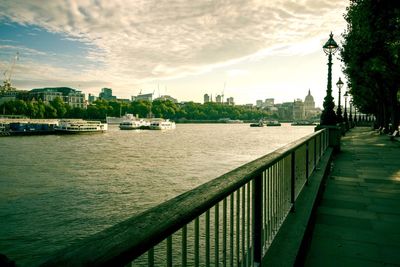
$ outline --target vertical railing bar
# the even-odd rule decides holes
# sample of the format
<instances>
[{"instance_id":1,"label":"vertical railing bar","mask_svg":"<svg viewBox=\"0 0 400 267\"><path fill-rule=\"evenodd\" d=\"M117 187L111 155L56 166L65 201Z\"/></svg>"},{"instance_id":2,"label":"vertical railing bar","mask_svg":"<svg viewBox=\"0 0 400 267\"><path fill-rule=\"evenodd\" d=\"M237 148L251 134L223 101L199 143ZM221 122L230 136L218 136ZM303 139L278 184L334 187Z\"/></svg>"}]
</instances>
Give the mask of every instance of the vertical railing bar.
<instances>
[{"instance_id":1,"label":"vertical railing bar","mask_svg":"<svg viewBox=\"0 0 400 267\"><path fill-rule=\"evenodd\" d=\"M184 225L182 229L182 267L186 267L187 265L187 225Z\"/></svg>"},{"instance_id":2,"label":"vertical railing bar","mask_svg":"<svg viewBox=\"0 0 400 267\"><path fill-rule=\"evenodd\" d=\"M317 169L316 168L316 137L314 136L313 140L314 138L314 166L313 170Z\"/></svg>"},{"instance_id":3,"label":"vertical railing bar","mask_svg":"<svg viewBox=\"0 0 400 267\"><path fill-rule=\"evenodd\" d=\"M172 259L173 261L172 252L172 235L171 235L167 237L167 265L168 267L172 267L173 262Z\"/></svg>"},{"instance_id":4,"label":"vertical railing bar","mask_svg":"<svg viewBox=\"0 0 400 267\"><path fill-rule=\"evenodd\" d=\"M210 266L210 210L207 210L206 213L206 242L205 247L206 245L205 251L206 249L205 253L206 259L205 258L206 265L207 267Z\"/></svg>"},{"instance_id":5,"label":"vertical railing bar","mask_svg":"<svg viewBox=\"0 0 400 267\"><path fill-rule=\"evenodd\" d=\"M233 192L230 196L230 266L233 267L234 265L234 213L234 194Z\"/></svg>"},{"instance_id":6,"label":"vertical railing bar","mask_svg":"<svg viewBox=\"0 0 400 267\"><path fill-rule=\"evenodd\" d=\"M214 237L215 245L214 243L215 249L215 263L214 265L218 267L219 265L219 203L216 203L215 208L215 220L214 225L215 239Z\"/></svg>"},{"instance_id":7,"label":"vertical railing bar","mask_svg":"<svg viewBox=\"0 0 400 267\"><path fill-rule=\"evenodd\" d=\"M295 169L295 150L293 150L291 154L291 206L292 204L291 211L294 212L295 210L295 174L296 176Z\"/></svg>"},{"instance_id":8,"label":"vertical railing bar","mask_svg":"<svg viewBox=\"0 0 400 267\"><path fill-rule=\"evenodd\" d=\"M272 166L270 166L268 170L269 191L269 228L269 233L268 238L269 242L268 242L270 245L272 238L272 220L273 204L272 189L273 191L272 178Z\"/></svg>"},{"instance_id":9,"label":"vertical railing bar","mask_svg":"<svg viewBox=\"0 0 400 267\"><path fill-rule=\"evenodd\" d=\"M246 201L247 207L247 221L246 229L247 227L246 246L246 266L250 266L250 256L251 252L250 247L250 219L251 221L250 214L250 201L251 203L250 187L251 183L248 183L247 186L247 203ZM260 233L261 235L262 231L262 229Z\"/></svg>"},{"instance_id":10,"label":"vertical railing bar","mask_svg":"<svg viewBox=\"0 0 400 267\"><path fill-rule=\"evenodd\" d=\"M223 203L223 267L226 267L227 265L227 200L228 199L224 198Z\"/></svg>"},{"instance_id":11,"label":"vertical railing bar","mask_svg":"<svg viewBox=\"0 0 400 267\"><path fill-rule=\"evenodd\" d=\"M199 218L198 216L195 220L195 231L194 248L194 261L195 267L199 267L200 262L199 261L200 256L199 253Z\"/></svg>"},{"instance_id":12,"label":"vertical railing bar","mask_svg":"<svg viewBox=\"0 0 400 267\"><path fill-rule=\"evenodd\" d=\"M239 266L240 264L240 225L240 189L238 189L237 192L236 218L236 266Z\"/></svg>"},{"instance_id":13,"label":"vertical railing bar","mask_svg":"<svg viewBox=\"0 0 400 267\"><path fill-rule=\"evenodd\" d=\"M266 201L265 197L266 187L264 172L262 172L263 186L262 191L263 195L262 204L262 232L261 239L263 243L265 240L265 232L266 224L265 226L266 218L266 212L265 214L266 206Z\"/></svg>"},{"instance_id":14,"label":"vertical railing bar","mask_svg":"<svg viewBox=\"0 0 400 267\"><path fill-rule=\"evenodd\" d=\"M263 245L261 241L262 223L262 207L261 203L262 199L262 184L263 180L262 177L262 173L252 180L252 215L253 213L252 228L253 230L252 235L253 259L253 266L261 266L262 257L263 249Z\"/></svg>"},{"instance_id":15,"label":"vertical railing bar","mask_svg":"<svg viewBox=\"0 0 400 267\"><path fill-rule=\"evenodd\" d=\"M279 167L280 191L280 217L281 225L282 223L284 212L283 198L284 186L283 181L284 183L283 175L282 164L282 160L280 160L279 163Z\"/></svg>"},{"instance_id":16,"label":"vertical railing bar","mask_svg":"<svg viewBox=\"0 0 400 267\"><path fill-rule=\"evenodd\" d=\"M308 185L309 171L309 143L307 140L306 145L306 185Z\"/></svg>"},{"instance_id":17,"label":"vertical railing bar","mask_svg":"<svg viewBox=\"0 0 400 267\"><path fill-rule=\"evenodd\" d=\"M278 208L278 198L277 200L278 194L278 185L277 170L277 166L275 163L273 167L274 186L274 201L275 205L274 212L274 235L276 234L277 228L278 214L277 216Z\"/></svg>"},{"instance_id":18,"label":"vertical railing bar","mask_svg":"<svg viewBox=\"0 0 400 267\"><path fill-rule=\"evenodd\" d=\"M148 267L154 267L154 247L153 247L149 249L148 254Z\"/></svg>"},{"instance_id":19,"label":"vertical railing bar","mask_svg":"<svg viewBox=\"0 0 400 267\"><path fill-rule=\"evenodd\" d=\"M242 229L241 233L242 233L241 237L242 241L241 239L242 260L242 266L244 265L245 261L245 239L246 235L245 230L245 225L246 203L246 194L245 196L246 190L246 186L245 184L242 188L242 225Z\"/></svg>"}]
</instances>

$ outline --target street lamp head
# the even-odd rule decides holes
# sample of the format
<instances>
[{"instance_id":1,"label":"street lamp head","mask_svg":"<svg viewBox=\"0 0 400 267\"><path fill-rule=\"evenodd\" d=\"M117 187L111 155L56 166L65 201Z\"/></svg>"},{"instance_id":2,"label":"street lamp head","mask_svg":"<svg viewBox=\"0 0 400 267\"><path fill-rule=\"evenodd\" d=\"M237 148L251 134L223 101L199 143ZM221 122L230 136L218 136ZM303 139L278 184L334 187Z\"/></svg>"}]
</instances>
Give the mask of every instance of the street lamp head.
<instances>
[{"instance_id":1,"label":"street lamp head","mask_svg":"<svg viewBox=\"0 0 400 267\"><path fill-rule=\"evenodd\" d=\"M345 97L345 98L346 100L349 95L347 90L343 96Z\"/></svg>"},{"instance_id":2,"label":"street lamp head","mask_svg":"<svg viewBox=\"0 0 400 267\"><path fill-rule=\"evenodd\" d=\"M331 32L329 40L327 41L323 47L324 52L328 55L330 54L334 54L337 50L338 49L338 45L337 44L333 38L333 36L332 32Z\"/></svg>"},{"instance_id":3,"label":"street lamp head","mask_svg":"<svg viewBox=\"0 0 400 267\"><path fill-rule=\"evenodd\" d=\"M339 76L339 79L337 83L336 84L339 89L341 89L342 88L344 84Z\"/></svg>"}]
</instances>

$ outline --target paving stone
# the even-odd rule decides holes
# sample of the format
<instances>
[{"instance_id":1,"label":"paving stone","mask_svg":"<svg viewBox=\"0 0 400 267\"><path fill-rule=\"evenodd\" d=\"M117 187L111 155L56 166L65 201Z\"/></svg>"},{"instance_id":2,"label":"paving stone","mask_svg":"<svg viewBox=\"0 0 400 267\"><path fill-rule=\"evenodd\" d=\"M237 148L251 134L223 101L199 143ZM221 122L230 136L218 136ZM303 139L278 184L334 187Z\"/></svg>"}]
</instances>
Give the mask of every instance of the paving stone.
<instances>
[{"instance_id":1,"label":"paving stone","mask_svg":"<svg viewBox=\"0 0 400 267\"><path fill-rule=\"evenodd\" d=\"M379 135L367 128L355 128L342 139L341 152L334 159L331 175L327 182L320 204L316 212L315 226L313 231L310 248L306 257L305 266L400 266L400 142L391 142L387 136Z\"/></svg>"}]
</instances>

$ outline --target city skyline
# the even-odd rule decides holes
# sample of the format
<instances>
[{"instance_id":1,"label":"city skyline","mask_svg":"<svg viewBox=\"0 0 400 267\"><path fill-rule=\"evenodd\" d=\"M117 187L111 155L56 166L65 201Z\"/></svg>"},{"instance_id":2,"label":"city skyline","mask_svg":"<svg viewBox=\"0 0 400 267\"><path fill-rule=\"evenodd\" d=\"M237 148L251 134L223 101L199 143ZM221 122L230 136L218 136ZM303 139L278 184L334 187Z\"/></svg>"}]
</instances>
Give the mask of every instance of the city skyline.
<instances>
[{"instance_id":1,"label":"city skyline","mask_svg":"<svg viewBox=\"0 0 400 267\"><path fill-rule=\"evenodd\" d=\"M86 94L97 94L103 86L112 88L116 95L125 98L142 93L170 94L183 101L193 100L200 103L205 93L215 95L222 94L233 97L238 104L255 103L257 99L274 98L278 102L289 102L297 98L303 98L305 92L311 89L317 106L321 107L326 88L327 59L321 48L332 31L336 40L340 44L340 35L345 29L344 13L347 1L322 2L302 1L276 1L226 2L222 5L216 2L173 3L138 2L134 3L91 1L69 2L53 1L47 5L36 2L13 1L0 3L0 68L3 73L17 51L20 55L11 80L18 89L28 89L52 86L68 86L80 90ZM334 59L333 82L343 76L340 72L340 62L335 55ZM333 88L333 96L337 101L337 88Z\"/></svg>"}]
</instances>

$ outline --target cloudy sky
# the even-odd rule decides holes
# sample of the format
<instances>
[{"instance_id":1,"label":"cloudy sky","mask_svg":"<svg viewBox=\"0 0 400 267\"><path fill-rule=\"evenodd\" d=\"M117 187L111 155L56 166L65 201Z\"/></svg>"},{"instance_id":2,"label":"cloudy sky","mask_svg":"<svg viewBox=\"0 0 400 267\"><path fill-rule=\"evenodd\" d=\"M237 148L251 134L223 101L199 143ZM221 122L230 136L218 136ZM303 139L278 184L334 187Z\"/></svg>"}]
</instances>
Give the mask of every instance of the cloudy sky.
<instances>
[{"instance_id":1,"label":"cloudy sky","mask_svg":"<svg viewBox=\"0 0 400 267\"><path fill-rule=\"evenodd\" d=\"M171 95L182 101L202 102L204 93L216 95L224 91L225 97L232 96L238 104L255 103L256 99L275 98L275 102L292 101L296 98L304 98L309 88L317 104L321 107L326 88L327 58L321 48L332 31L338 44L346 25L343 17L348 0L254 0L250 1L234 0L137 0L133 1L117 0L48 0L2 0L0 4L0 69L3 74L18 51L19 57L12 75L12 83L19 89L29 89L48 86L67 86L97 95L103 87L110 87L119 98L127 98L140 92ZM340 75L340 61L334 56L333 80L335 84ZM337 101L337 87L332 93Z\"/></svg>"}]
</instances>

